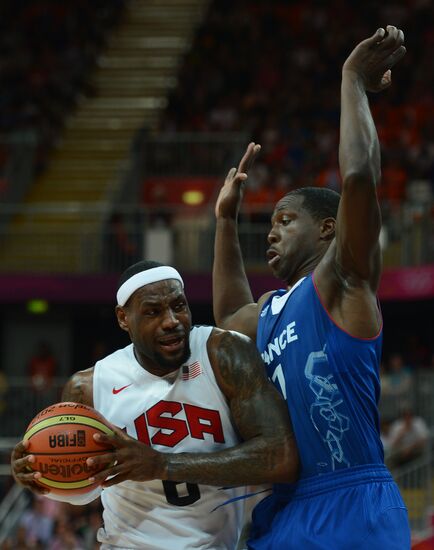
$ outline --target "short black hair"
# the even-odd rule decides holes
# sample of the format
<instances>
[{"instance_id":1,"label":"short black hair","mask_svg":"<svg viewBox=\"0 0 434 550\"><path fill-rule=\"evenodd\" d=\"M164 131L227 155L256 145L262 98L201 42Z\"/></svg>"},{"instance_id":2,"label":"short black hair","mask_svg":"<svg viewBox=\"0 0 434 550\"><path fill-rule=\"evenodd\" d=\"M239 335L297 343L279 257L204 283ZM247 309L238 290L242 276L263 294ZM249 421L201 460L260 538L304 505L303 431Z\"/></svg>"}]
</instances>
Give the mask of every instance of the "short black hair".
<instances>
[{"instance_id":1,"label":"short black hair","mask_svg":"<svg viewBox=\"0 0 434 550\"><path fill-rule=\"evenodd\" d=\"M295 196L301 196L303 199L302 206L315 220L319 221L329 217L336 218L340 199L340 194L328 188L310 187L304 187L291 191L286 194L284 198Z\"/></svg>"},{"instance_id":2,"label":"short black hair","mask_svg":"<svg viewBox=\"0 0 434 550\"><path fill-rule=\"evenodd\" d=\"M151 260L142 260L128 267L121 275L118 282L118 289L129 279L134 275L141 272L154 268L159 267L167 265L165 264Z\"/></svg>"}]
</instances>

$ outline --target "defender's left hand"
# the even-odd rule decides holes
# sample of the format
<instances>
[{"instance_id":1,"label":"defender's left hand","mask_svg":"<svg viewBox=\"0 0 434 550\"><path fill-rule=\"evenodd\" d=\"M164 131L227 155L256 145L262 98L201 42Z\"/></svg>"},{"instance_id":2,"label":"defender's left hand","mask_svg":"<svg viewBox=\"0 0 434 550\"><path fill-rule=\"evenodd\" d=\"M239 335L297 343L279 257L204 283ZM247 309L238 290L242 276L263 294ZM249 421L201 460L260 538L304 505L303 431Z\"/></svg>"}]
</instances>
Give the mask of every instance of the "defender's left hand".
<instances>
[{"instance_id":1,"label":"defender's left hand","mask_svg":"<svg viewBox=\"0 0 434 550\"><path fill-rule=\"evenodd\" d=\"M403 31L393 26L387 26L386 30L382 28L378 29L374 35L358 44L347 59L343 67L343 73L350 71L357 74L361 78L366 90L373 92L378 92L385 89L391 85L391 68L406 54L406 49L403 45L404 41L404 35Z\"/></svg>"},{"instance_id":2,"label":"defender's left hand","mask_svg":"<svg viewBox=\"0 0 434 550\"><path fill-rule=\"evenodd\" d=\"M108 453L92 457L87 459L87 465L110 465L90 478L88 479L93 482L99 482L105 488L122 482L127 480L136 481L147 481L155 479L164 479L165 463L164 454L154 450L147 445L131 437L115 426L111 426L114 432L112 436L101 434L95 434L94 439L99 442L112 445L114 449Z\"/></svg>"}]
</instances>

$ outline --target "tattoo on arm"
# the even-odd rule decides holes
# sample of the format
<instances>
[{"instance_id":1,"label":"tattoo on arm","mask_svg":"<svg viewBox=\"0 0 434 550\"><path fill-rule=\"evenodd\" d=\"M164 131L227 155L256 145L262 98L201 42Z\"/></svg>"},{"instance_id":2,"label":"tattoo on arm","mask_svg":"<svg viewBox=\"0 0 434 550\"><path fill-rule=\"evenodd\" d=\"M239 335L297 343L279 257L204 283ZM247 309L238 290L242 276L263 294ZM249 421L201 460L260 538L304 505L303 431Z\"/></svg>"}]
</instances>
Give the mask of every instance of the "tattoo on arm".
<instances>
[{"instance_id":1,"label":"tattoo on arm","mask_svg":"<svg viewBox=\"0 0 434 550\"><path fill-rule=\"evenodd\" d=\"M273 468L276 459L275 452L279 451L281 447L280 441L288 436L293 439L292 427L286 403L275 387L267 378L264 364L256 347L245 338L236 336L236 343L232 334L226 334L223 338L219 348L220 362L220 372L224 381L221 386L224 393L229 397L232 416L234 421L241 436L245 441L257 438L267 442L260 454L260 459L255 466L259 468Z\"/></svg>"},{"instance_id":2,"label":"tattoo on arm","mask_svg":"<svg viewBox=\"0 0 434 550\"><path fill-rule=\"evenodd\" d=\"M93 407L93 368L78 372L73 375L66 384L62 392L61 401L65 402L67 401L84 404Z\"/></svg>"},{"instance_id":3,"label":"tattoo on arm","mask_svg":"<svg viewBox=\"0 0 434 550\"><path fill-rule=\"evenodd\" d=\"M227 397L235 426L243 442L233 447L214 453L168 455L168 471L169 479L214 485L236 485L294 481L298 472L298 455L287 408L283 399L266 377L264 365L254 345L249 339L237 334L227 332L218 334L214 346L209 347L210 355L217 381L222 391Z\"/></svg>"}]
</instances>

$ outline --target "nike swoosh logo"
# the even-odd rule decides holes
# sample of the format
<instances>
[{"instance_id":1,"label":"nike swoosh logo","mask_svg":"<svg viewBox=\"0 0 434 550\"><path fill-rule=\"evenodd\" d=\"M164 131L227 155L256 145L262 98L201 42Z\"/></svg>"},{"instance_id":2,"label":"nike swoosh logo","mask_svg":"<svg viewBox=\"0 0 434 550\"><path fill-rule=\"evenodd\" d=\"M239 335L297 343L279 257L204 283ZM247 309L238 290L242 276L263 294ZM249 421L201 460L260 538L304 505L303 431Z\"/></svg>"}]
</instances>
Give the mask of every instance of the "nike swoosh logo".
<instances>
[{"instance_id":1,"label":"nike swoosh logo","mask_svg":"<svg viewBox=\"0 0 434 550\"><path fill-rule=\"evenodd\" d=\"M132 383L129 384L124 386L118 389L117 389L114 387L113 386L112 393L115 395L122 391L128 387L132 385Z\"/></svg>"}]
</instances>

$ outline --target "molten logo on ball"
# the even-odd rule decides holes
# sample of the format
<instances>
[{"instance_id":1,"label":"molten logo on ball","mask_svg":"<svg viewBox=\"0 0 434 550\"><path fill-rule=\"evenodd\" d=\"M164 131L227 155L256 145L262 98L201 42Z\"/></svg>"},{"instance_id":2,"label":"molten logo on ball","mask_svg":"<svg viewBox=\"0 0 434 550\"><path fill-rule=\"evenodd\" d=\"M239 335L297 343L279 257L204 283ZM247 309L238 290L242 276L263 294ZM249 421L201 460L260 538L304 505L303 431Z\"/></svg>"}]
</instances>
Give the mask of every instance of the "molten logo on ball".
<instances>
[{"instance_id":1,"label":"molten logo on ball","mask_svg":"<svg viewBox=\"0 0 434 550\"><path fill-rule=\"evenodd\" d=\"M86 462L73 464L63 465L50 464L50 465L39 462L38 466L38 470L44 475L49 474L66 479L71 479L72 476L79 476L84 473L89 476L99 469L94 466L88 466Z\"/></svg>"}]
</instances>

